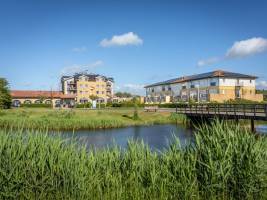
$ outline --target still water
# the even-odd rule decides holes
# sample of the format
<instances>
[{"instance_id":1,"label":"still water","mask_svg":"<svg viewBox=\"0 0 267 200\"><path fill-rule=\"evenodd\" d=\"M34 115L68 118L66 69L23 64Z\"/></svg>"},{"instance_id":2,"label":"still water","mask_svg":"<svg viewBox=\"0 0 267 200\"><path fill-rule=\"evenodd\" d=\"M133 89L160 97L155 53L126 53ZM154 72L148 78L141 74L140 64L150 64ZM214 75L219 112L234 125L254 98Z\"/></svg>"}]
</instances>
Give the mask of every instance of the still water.
<instances>
[{"instance_id":1,"label":"still water","mask_svg":"<svg viewBox=\"0 0 267 200\"><path fill-rule=\"evenodd\" d=\"M143 140L146 145L147 143L152 150L163 150L168 147L170 143L174 141L174 136L179 138L181 146L183 147L188 144L194 140L193 131L184 127L169 124L167 125L139 126L113 129L99 130L83 130L75 131L75 133L69 132L63 132L62 136L65 138L70 138L72 137L78 141L79 143L84 144L89 148L95 148L97 149L105 147L110 147L115 144L116 144L122 148L126 148L128 140L132 139L138 141Z\"/></svg>"},{"instance_id":2,"label":"still water","mask_svg":"<svg viewBox=\"0 0 267 200\"><path fill-rule=\"evenodd\" d=\"M106 147L110 147L115 144L116 144L122 148L127 148L127 144L128 140L132 139L138 141L143 140L145 144L148 144L151 149L155 151L161 151L168 147L174 140L174 136L179 138L181 146L184 147L190 143L194 142L194 134L192 130L180 125L167 124L167 125L140 126L134 127L119 128L115 129L97 130L83 130L75 131L75 133L70 131L61 133L63 138L73 138L79 142L79 143L87 146L87 148L95 148L97 149ZM259 125L255 128L257 132L264 135L267 135L267 125Z\"/></svg>"}]
</instances>

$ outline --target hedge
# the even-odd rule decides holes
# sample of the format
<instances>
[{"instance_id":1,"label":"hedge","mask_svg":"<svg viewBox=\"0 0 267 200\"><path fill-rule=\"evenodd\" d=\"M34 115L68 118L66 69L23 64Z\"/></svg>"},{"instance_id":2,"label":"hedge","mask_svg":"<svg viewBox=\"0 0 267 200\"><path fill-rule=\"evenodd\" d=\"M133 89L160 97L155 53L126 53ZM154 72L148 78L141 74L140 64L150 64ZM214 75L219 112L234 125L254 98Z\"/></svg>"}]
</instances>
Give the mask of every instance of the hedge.
<instances>
[{"instance_id":1,"label":"hedge","mask_svg":"<svg viewBox=\"0 0 267 200\"><path fill-rule=\"evenodd\" d=\"M32 104L21 104L20 107L31 108L51 108L52 107L51 104L47 104L43 103L39 104L34 103Z\"/></svg>"}]
</instances>

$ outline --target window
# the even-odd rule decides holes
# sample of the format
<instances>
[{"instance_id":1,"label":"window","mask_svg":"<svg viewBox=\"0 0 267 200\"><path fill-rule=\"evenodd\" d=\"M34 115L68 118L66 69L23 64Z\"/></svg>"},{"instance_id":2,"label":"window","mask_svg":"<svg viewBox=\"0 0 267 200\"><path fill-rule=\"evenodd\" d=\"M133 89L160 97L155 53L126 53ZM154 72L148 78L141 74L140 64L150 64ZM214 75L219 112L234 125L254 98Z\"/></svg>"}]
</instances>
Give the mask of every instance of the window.
<instances>
[{"instance_id":1,"label":"window","mask_svg":"<svg viewBox=\"0 0 267 200\"><path fill-rule=\"evenodd\" d=\"M46 99L45 104L51 104L51 100L47 100Z\"/></svg>"},{"instance_id":2,"label":"window","mask_svg":"<svg viewBox=\"0 0 267 200\"><path fill-rule=\"evenodd\" d=\"M195 85L191 85L190 88L195 88Z\"/></svg>"},{"instance_id":3,"label":"window","mask_svg":"<svg viewBox=\"0 0 267 200\"><path fill-rule=\"evenodd\" d=\"M212 82L211 81L210 86L216 86L216 82Z\"/></svg>"},{"instance_id":4,"label":"window","mask_svg":"<svg viewBox=\"0 0 267 200\"><path fill-rule=\"evenodd\" d=\"M165 91L165 86L162 86L162 91Z\"/></svg>"},{"instance_id":5,"label":"window","mask_svg":"<svg viewBox=\"0 0 267 200\"><path fill-rule=\"evenodd\" d=\"M171 86L168 86L168 91L171 91Z\"/></svg>"},{"instance_id":6,"label":"window","mask_svg":"<svg viewBox=\"0 0 267 200\"><path fill-rule=\"evenodd\" d=\"M30 100L26 100L25 99L24 104L31 104L31 101Z\"/></svg>"},{"instance_id":7,"label":"window","mask_svg":"<svg viewBox=\"0 0 267 200\"><path fill-rule=\"evenodd\" d=\"M83 94L83 91L80 91L80 94Z\"/></svg>"},{"instance_id":8,"label":"window","mask_svg":"<svg viewBox=\"0 0 267 200\"><path fill-rule=\"evenodd\" d=\"M152 88L151 91L154 92L154 88Z\"/></svg>"},{"instance_id":9,"label":"window","mask_svg":"<svg viewBox=\"0 0 267 200\"><path fill-rule=\"evenodd\" d=\"M186 85L184 85L183 84L182 89L186 89Z\"/></svg>"},{"instance_id":10,"label":"window","mask_svg":"<svg viewBox=\"0 0 267 200\"><path fill-rule=\"evenodd\" d=\"M99 91L96 91L96 94L99 94Z\"/></svg>"},{"instance_id":11,"label":"window","mask_svg":"<svg viewBox=\"0 0 267 200\"><path fill-rule=\"evenodd\" d=\"M250 78L250 83L252 83L252 80Z\"/></svg>"},{"instance_id":12,"label":"window","mask_svg":"<svg viewBox=\"0 0 267 200\"><path fill-rule=\"evenodd\" d=\"M216 89L210 89L209 92L211 94L218 94L218 90Z\"/></svg>"},{"instance_id":13,"label":"window","mask_svg":"<svg viewBox=\"0 0 267 200\"><path fill-rule=\"evenodd\" d=\"M106 92L102 91L102 95L103 94Z\"/></svg>"},{"instance_id":14,"label":"window","mask_svg":"<svg viewBox=\"0 0 267 200\"><path fill-rule=\"evenodd\" d=\"M40 104L42 102L39 100L35 100L36 105L37 104Z\"/></svg>"}]
</instances>

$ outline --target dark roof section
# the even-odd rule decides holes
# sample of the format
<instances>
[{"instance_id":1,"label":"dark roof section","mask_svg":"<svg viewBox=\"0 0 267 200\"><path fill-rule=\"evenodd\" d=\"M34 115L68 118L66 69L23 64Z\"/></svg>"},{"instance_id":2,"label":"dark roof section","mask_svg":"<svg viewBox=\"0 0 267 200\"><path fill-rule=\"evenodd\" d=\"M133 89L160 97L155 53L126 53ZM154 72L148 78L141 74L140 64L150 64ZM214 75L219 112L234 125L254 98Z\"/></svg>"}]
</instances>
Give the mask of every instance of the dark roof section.
<instances>
[{"instance_id":1,"label":"dark roof section","mask_svg":"<svg viewBox=\"0 0 267 200\"><path fill-rule=\"evenodd\" d=\"M101 75L97 74L93 74L89 73L91 74L83 73L77 73L72 76L63 76L62 75L61 80L63 80L71 78L75 78L73 79L78 80L80 76L86 76L90 81L94 81L96 78L97 77L99 76L104 77L105 80L108 80L114 82L114 79L112 77L108 77Z\"/></svg>"},{"instance_id":2,"label":"dark roof section","mask_svg":"<svg viewBox=\"0 0 267 200\"><path fill-rule=\"evenodd\" d=\"M208 78L220 77L233 78L242 78L251 79L255 79L258 77L254 76L237 73L225 71L220 70L216 70L216 71L209 72L195 75L179 77L179 78L172 79L145 86L145 88L150 87L161 85L177 83L180 83L190 81L198 80Z\"/></svg>"}]
</instances>

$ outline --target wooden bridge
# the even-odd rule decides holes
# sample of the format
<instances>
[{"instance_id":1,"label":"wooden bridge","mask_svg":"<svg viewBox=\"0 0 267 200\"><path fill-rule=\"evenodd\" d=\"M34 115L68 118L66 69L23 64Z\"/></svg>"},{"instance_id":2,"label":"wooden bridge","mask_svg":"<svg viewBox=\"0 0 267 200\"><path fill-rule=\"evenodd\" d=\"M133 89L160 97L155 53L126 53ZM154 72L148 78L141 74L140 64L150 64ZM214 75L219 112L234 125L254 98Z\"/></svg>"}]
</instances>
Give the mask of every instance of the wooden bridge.
<instances>
[{"instance_id":1,"label":"wooden bridge","mask_svg":"<svg viewBox=\"0 0 267 200\"><path fill-rule=\"evenodd\" d=\"M180 105L178 104L175 109L175 112L178 113L184 114L193 121L205 120L213 118L226 119L236 119L234 120L243 119L250 119L251 121L251 130L255 132L254 124L254 120L258 120L267 121L267 104L196 104L192 105L188 104L182 104Z\"/></svg>"}]
</instances>

